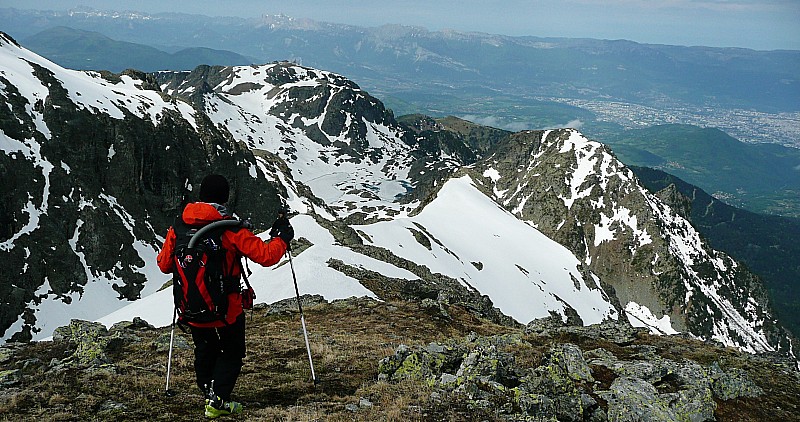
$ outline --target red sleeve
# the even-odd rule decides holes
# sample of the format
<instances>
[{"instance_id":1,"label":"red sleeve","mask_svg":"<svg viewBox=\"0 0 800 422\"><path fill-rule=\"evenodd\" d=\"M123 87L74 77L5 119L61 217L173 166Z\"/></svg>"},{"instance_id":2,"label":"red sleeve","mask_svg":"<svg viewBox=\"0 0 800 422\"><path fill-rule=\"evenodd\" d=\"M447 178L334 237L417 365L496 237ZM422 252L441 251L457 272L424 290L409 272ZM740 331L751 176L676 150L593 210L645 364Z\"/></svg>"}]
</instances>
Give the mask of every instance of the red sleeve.
<instances>
[{"instance_id":1,"label":"red sleeve","mask_svg":"<svg viewBox=\"0 0 800 422\"><path fill-rule=\"evenodd\" d=\"M226 232L232 245L236 248L237 251L251 260L263 266L270 266L278 263L286 251L287 247L284 241L277 237L265 242L250 231L246 229L241 229L236 232Z\"/></svg>"},{"instance_id":2,"label":"red sleeve","mask_svg":"<svg viewBox=\"0 0 800 422\"><path fill-rule=\"evenodd\" d=\"M172 257L174 252L175 238L174 230L170 226L161 251L156 259L159 267L162 272L167 274L172 272L174 268L174 265Z\"/></svg>"}]
</instances>

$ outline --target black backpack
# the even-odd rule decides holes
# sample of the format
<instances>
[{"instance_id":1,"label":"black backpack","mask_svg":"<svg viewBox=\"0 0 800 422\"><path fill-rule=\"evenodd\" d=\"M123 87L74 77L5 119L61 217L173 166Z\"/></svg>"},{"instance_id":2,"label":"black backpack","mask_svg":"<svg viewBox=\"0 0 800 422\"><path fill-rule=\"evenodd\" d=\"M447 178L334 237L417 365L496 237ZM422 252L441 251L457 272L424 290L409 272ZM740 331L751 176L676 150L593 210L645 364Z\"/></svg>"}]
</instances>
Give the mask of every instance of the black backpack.
<instances>
[{"instance_id":1,"label":"black backpack","mask_svg":"<svg viewBox=\"0 0 800 422\"><path fill-rule=\"evenodd\" d=\"M228 294L242 291L238 279L225 271L225 258L226 252L222 245L221 237L226 230L237 229L244 224L240 221L231 219L219 220L201 227L187 225L179 216L173 226L176 238L174 253L173 292L175 305L180 323L206 323L220 321L226 322L228 306Z\"/></svg>"}]
</instances>

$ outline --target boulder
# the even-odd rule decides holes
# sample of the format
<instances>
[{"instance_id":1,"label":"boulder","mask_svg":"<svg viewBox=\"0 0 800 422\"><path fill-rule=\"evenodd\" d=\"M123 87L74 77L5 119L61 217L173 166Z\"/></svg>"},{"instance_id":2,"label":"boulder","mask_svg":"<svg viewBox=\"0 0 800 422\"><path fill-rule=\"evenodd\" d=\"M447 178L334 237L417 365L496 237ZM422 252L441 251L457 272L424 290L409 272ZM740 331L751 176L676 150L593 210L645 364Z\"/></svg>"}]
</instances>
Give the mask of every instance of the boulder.
<instances>
[{"instance_id":1,"label":"boulder","mask_svg":"<svg viewBox=\"0 0 800 422\"><path fill-rule=\"evenodd\" d=\"M746 372L738 368L732 368L724 372L716 361L708 369L708 374L711 380L711 386L714 397L723 400L729 400L741 397L755 398L764 394L764 391L750 379Z\"/></svg>"},{"instance_id":2,"label":"boulder","mask_svg":"<svg viewBox=\"0 0 800 422\"><path fill-rule=\"evenodd\" d=\"M106 354L106 348L109 341L108 336L108 331L103 324L73 319L69 325L57 328L54 332L53 337L53 342L67 342L75 351L63 362L79 366L94 366L107 364L111 363Z\"/></svg>"},{"instance_id":3,"label":"boulder","mask_svg":"<svg viewBox=\"0 0 800 422\"><path fill-rule=\"evenodd\" d=\"M644 380L633 377L624 376L618 378L612 383L610 391L599 394L608 402L608 418L613 421L620 422L661 421L680 421L667 402L659 396L656 387Z\"/></svg>"}]
</instances>

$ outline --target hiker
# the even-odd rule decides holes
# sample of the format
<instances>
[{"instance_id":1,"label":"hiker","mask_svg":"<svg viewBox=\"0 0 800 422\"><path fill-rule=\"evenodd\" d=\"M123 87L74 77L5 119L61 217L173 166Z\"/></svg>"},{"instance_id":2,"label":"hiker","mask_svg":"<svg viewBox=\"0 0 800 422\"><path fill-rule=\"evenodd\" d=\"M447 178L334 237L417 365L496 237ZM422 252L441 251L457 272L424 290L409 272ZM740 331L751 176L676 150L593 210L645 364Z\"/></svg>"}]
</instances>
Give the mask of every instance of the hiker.
<instances>
[{"instance_id":1,"label":"hiker","mask_svg":"<svg viewBox=\"0 0 800 422\"><path fill-rule=\"evenodd\" d=\"M205 415L210 418L242 412L242 404L231 400L231 394L242 367L246 352L245 341L245 323L240 282L242 271L240 260L242 255L263 266L269 266L277 264L286 251L295 233L284 213L280 214L269 233L274 237L265 242L246 228L240 227L224 230L220 238L225 255L222 261L222 274L235 281L236 290L227 294L227 311L223 320L202 323L189 321L189 326L194 344L196 381L205 398ZM176 233L185 233L190 228L198 228L219 220L232 218L225 206L229 198L229 184L224 176L213 174L205 177L200 185L199 202L187 204L181 215L169 229L162 249L157 258L159 267L163 273L172 273L177 270L175 263Z\"/></svg>"}]
</instances>

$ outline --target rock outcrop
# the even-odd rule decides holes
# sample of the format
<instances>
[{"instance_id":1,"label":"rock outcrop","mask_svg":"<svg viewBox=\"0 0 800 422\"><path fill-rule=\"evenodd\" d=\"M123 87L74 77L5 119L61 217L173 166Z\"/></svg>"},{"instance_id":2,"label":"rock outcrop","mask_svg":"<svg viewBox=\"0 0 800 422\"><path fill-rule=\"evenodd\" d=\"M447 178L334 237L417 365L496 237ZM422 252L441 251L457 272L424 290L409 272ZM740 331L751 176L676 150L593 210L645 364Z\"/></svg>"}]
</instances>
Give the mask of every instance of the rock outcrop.
<instances>
[{"instance_id":1,"label":"rock outcrop","mask_svg":"<svg viewBox=\"0 0 800 422\"><path fill-rule=\"evenodd\" d=\"M461 397L477 408L490 408L497 412L502 420L617 421L713 421L718 402L743 397L756 398L765 393L739 368L723 370L717 361L705 365L689 359L675 360L663 358L656 353L655 347L634 344L638 337L647 334L647 330L633 329L630 325L610 322L592 326L557 326L551 322L540 320L530 324L525 334L491 336L487 337L471 334L465 338L414 347L402 345L392 354L379 362L379 379L396 381L409 378L422 380L432 385L437 396L452 395ZM588 349L569 342L554 342L534 365L521 362L507 350L520 349L538 341L541 335L551 339L568 337L605 342L619 346L619 350L614 353L601 347Z\"/></svg>"}]
</instances>

